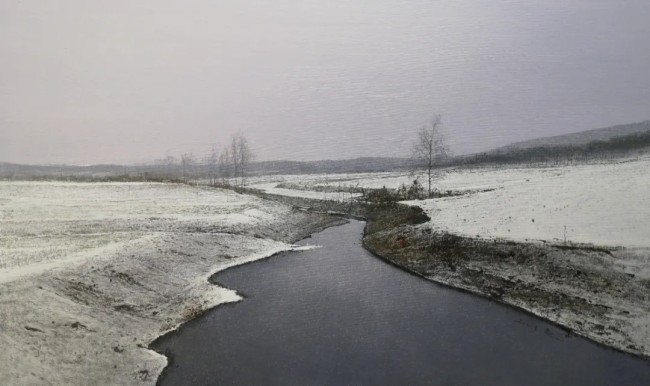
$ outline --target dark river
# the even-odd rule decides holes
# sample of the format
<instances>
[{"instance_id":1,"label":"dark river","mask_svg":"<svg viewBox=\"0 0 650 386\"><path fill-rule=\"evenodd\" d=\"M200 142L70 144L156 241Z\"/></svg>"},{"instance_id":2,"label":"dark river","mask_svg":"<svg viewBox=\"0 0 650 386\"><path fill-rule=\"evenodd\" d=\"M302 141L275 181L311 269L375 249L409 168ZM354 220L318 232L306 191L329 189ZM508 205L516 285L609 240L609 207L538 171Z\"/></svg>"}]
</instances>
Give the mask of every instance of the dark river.
<instances>
[{"instance_id":1,"label":"dark river","mask_svg":"<svg viewBox=\"0 0 650 386\"><path fill-rule=\"evenodd\" d=\"M597 345L532 316L479 297L456 291L409 274L383 262L363 249L360 242L364 223L355 221L347 225L328 229L301 243L324 246L315 250L282 254L272 258L227 270L217 275L215 280L222 285L236 290L245 297L244 301L219 307L155 342L154 348L172 358L170 366L158 382L163 385L216 384L269 385L346 384L503 385L650 385L650 363Z\"/></svg>"}]
</instances>

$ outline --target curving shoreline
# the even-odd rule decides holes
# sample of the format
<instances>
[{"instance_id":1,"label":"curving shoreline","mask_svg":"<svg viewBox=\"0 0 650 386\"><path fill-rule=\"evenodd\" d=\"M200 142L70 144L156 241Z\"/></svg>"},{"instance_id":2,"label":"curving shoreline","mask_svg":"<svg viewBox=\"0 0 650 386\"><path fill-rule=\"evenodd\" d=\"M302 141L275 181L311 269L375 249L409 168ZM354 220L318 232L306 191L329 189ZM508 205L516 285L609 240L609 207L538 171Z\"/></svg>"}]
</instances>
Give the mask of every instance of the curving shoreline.
<instances>
[{"instance_id":1,"label":"curving shoreline","mask_svg":"<svg viewBox=\"0 0 650 386\"><path fill-rule=\"evenodd\" d=\"M556 325L514 307L506 307L483 297L416 277L371 253L360 244L365 224L351 220L347 225L328 229L301 243L315 243L324 247L297 254L283 254L279 257L236 267L219 273L213 282L246 295L241 302L211 311L155 343L153 348L174 358L158 384L171 386L187 384L188 380L200 384L396 384L429 384L432 379L445 379L452 383L469 384L558 384L611 385L642 384L650 379L650 362L618 353L570 333Z\"/></svg>"},{"instance_id":2,"label":"curving shoreline","mask_svg":"<svg viewBox=\"0 0 650 386\"><path fill-rule=\"evenodd\" d=\"M0 284L0 352L0 372L3 382L10 384L131 384L154 385L168 358L149 349L149 344L160 335L172 330L216 305L239 300L239 296L233 291L212 284L207 280L213 273L232 266L260 259L295 248L292 243L325 226L340 222L339 218L299 212L288 206L230 192L178 186L151 185L157 190L182 191L181 197L189 197L186 204L169 203L184 212L195 207L202 212L199 220L134 221L130 216L112 221L97 220L92 226L113 227L116 231L147 228L148 233L108 253L91 251L86 258L73 265L63 264L41 273L4 282ZM87 217L80 212L78 220L67 222L64 231L89 232ZM204 216L206 199L224 201L224 205L213 203L215 216ZM79 208L85 212L92 212L102 200L84 202ZM40 224L30 219L31 228L17 223L15 232L25 229L33 233ZM90 185L61 185L78 189L104 189L108 187ZM244 213L246 222L229 221L231 213ZM126 197L121 191L114 194L119 198ZM53 231L63 227L54 222ZM206 198L197 201L198 194Z\"/></svg>"},{"instance_id":3,"label":"curving shoreline","mask_svg":"<svg viewBox=\"0 0 650 386\"><path fill-rule=\"evenodd\" d=\"M649 281L620 271L613 267L615 260L625 250L584 247L566 248L562 246L477 239L435 232L425 225L402 225L398 227L366 235L363 242L365 247L375 255L422 278L485 297L528 312L605 346L645 359L650 359L650 302L647 295L650 285ZM599 267L583 263L586 260L599 260Z\"/></svg>"},{"instance_id":4,"label":"curving shoreline","mask_svg":"<svg viewBox=\"0 0 650 386\"><path fill-rule=\"evenodd\" d=\"M332 203L312 199L261 194L263 197L315 211L326 212L333 210L342 215L368 219L363 244L373 254L407 271L432 281L488 298L533 314L605 346L645 359L650 358L650 280L643 275L632 274L620 265L632 255L637 261L640 256L650 256L650 250L541 243L483 239L462 236L432 230L420 208L397 204L393 206L380 206L361 203L348 204Z\"/></svg>"}]
</instances>

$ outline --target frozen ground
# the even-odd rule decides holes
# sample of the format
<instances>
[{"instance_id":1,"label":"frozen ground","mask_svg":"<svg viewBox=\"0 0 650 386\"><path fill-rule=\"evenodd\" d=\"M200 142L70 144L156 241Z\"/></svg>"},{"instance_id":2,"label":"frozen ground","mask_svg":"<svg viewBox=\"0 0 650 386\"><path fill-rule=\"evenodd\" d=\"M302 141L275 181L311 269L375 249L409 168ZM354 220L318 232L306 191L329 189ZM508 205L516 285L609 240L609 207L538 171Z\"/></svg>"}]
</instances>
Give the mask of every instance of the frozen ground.
<instances>
[{"instance_id":1,"label":"frozen ground","mask_svg":"<svg viewBox=\"0 0 650 386\"><path fill-rule=\"evenodd\" d=\"M257 224L272 220L279 213L271 213L261 210L259 202L251 198L230 193L184 186L140 183L85 183L1 182L0 190L0 282L7 281L17 272L33 270L35 266L48 264L54 266L62 260L82 261L98 254L105 255L104 249L118 249L124 244L151 237L162 232L185 231L208 227L212 231L227 230L234 231L243 230L251 224ZM267 210L282 211L278 208L263 208Z\"/></svg>"},{"instance_id":2,"label":"frozen ground","mask_svg":"<svg viewBox=\"0 0 650 386\"><path fill-rule=\"evenodd\" d=\"M431 227L471 237L511 239L516 241L539 240L550 242L568 242L613 246L650 248L650 155L642 158L615 162L565 166L502 168L487 167L474 169L452 168L441 171L433 183L438 190L466 191L466 195L419 201L409 201L408 204L421 206L432 218ZM302 190L326 186L335 187L396 188L403 183L408 184L419 176L422 182L426 181L424 174L392 173L379 173L265 177L254 182L254 186L271 193L312 198L326 198L324 193ZM301 190L275 188L278 184L287 182L303 185ZM472 193L480 190L491 190L479 193ZM328 193L334 197L336 193Z\"/></svg>"},{"instance_id":3,"label":"frozen ground","mask_svg":"<svg viewBox=\"0 0 650 386\"><path fill-rule=\"evenodd\" d=\"M335 199L339 196L335 194L320 196L315 195L312 193L323 193L313 191L317 187L343 188L341 189L358 187L367 188L380 188L384 186L391 188L397 188L402 183L409 183L418 175L425 176L421 173L397 172L384 172L382 173L353 173L331 174L295 175L278 175L254 177L249 180L251 187L267 191L269 193L317 199ZM303 187L300 189L286 189L276 188L280 184L293 184Z\"/></svg>"},{"instance_id":4,"label":"frozen ground","mask_svg":"<svg viewBox=\"0 0 650 386\"><path fill-rule=\"evenodd\" d=\"M299 197L318 200L328 200L341 202L345 202L352 198L362 196L358 193L350 193L342 191L340 192L323 192L310 190L311 185L300 185L302 189L294 189L278 187L279 183L275 182L265 183L259 183L259 182L252 186L253 188L260 189L267 193L291 197Z\"/></svg>"},{"instance_id":5,"label":"frozen ground","mask_svg":"<svg viewBox=\"0 0 650 386\"><path fill-rule=\"evenodd\" d=\"M540 240L556 242L569 242L611 246L640 247L650 247L650 158L636 161L607 164L574 166L567 168L556 167L528 169L485 170L452 172L445 175L441 184L457 189L476 188L487 188L495 190L464 196L442 198L410 203L421 206L430 215L433 227L464 235L517 240Z\"/></svg>"},{"instance_id":6,"label":"frozen ground","mask_svg":"<svg viewBox=\"0 0 650 386\"><path fill-rule=\"evenodd\" d=\"M325 220L316 216L292 211L289 207L233 192L176 185L136 183L103 184L0 182L0 353L0 384L154 384L159 373L166 364L166 358L147 349L148 344L159 335L215 305L239 300L239 296L231 291L208 283L207 278L216 271L294 248L289 242L323 225Z\"/></svg>"}]
</instances>

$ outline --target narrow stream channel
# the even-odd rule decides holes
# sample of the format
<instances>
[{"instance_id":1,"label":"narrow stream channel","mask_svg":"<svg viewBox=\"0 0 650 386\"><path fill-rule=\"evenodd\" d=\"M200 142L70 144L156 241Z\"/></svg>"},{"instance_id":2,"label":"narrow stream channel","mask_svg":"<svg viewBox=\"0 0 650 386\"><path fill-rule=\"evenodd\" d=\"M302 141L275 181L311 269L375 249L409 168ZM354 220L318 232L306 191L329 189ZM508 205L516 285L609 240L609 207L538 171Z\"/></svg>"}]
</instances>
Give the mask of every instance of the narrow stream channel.
<instances>
[{"instance_id":1,"label":"narrow stream channel","mask_svg":"<svg viewBox=\"0 0 650 386\"><path fill-rule=\"evenodd\" d=\"M154 343L154 349L171 357L171 364L158 382L162 385L210 384L229 385L279 384L286 385L330 384L525 385L650 385L650 362L611 350L571 334L540 319L482 298L447 288L406 273L369 254L360 244L364 223L354 221L346 225L330 228L300 243L320 245L320 249L290 253L224 271L216 276L215 281L242 294L246 299L239 303L220 306Z\"/></svg>"}]
</instances>

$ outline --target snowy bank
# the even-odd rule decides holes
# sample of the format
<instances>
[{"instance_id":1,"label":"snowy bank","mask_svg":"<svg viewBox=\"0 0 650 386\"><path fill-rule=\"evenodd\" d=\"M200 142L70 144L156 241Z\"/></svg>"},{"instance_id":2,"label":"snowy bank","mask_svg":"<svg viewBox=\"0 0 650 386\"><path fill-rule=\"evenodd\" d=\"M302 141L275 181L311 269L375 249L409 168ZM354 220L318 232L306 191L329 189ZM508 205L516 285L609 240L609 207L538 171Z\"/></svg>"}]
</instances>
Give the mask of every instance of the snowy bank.
<instances>
[{"instance_id":1,"label":"snowy bank","mask_svg":"<svg viewBox=\"0 0 650 386\"><path fill-rule=\"evenodd\" d=\"M440 182L441 186L457 189L494 189L490 191L462 196L407 202L422 207L432 219L431 223L433 228L463 235L506 239L518 241L543 240L547 242L568 242L636 248L650 248L650 158L618 163L520 169L483 169L448 172Z\"/></svg>"},{"instance_id":2,"label":"snowy bank","mask_svg":"<svg viewBox=\"0 0 650 386\"><path fill-rule=\"evenodd\" d=\"M472 237L507 239L517 241L569 242L635 248L650 248L650 156L646 154L638 158L564 166L546 166L542 165L522 166L462 168L447 168L435 171L434 188L442 192L451 191L461 194L449 197L403 202L422 207L432 219L431 225L434 229ZM422 182L427 180L424 173L387 172L379 173L268 176L251 179L253 186L267 193L309 199L340 201L341 193L322 192L323 188L339 189L360 188L378 189L384 187L395 190L402 184L410 185L416 177ZM299 185L300 189L279 188L278 185ZM343 197L348 200L359 195L351 194Z\"/></svg>"},{"instance_id":3,"label":"snowy bank","mask_svg":"<svg viewBox=\"0 0 650 386\"><path fill-rule=\"evenodd\" d=\"M207 279L216 271L292 249L291 242L332 221L315 215L292 211L290 207L227 191L162 184L95 184L0 182L0 211L2 215L0 247L0 346L0 376L10 384L155 384L157 376L167 363L166 358L146 348L155 338L216 305L241 299L235 292L210 284Z\"/></svg>"}]
</instances>

